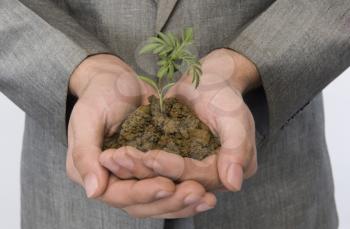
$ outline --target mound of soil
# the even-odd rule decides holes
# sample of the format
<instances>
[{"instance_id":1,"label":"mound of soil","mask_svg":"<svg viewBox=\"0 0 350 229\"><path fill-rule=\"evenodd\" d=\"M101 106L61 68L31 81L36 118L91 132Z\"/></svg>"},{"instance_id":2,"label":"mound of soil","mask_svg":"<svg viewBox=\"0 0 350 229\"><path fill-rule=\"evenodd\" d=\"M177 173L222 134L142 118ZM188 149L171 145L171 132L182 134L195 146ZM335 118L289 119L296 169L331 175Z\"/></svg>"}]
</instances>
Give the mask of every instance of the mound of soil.
<instances>
[{"instance_id":1,"label":"mound of soil","mask_svg":"<svg viewBox=\"0 0 350 229\"><path fill-rule=\"evenodd\" d=\"M190 108L180 102L175 98L168 98L164 100L164 111L160 112L159 100L154 95L148 98L150 104L141 106L132 113L122 124L120 129L112 136L105 139L103 148L118 148L122 146L132 146L144 152L155 149L160 149L183 156L200 160L213 153L220 145L219 139L211 133L210 129L194 115Z\"/></svg>"}]
</instances>

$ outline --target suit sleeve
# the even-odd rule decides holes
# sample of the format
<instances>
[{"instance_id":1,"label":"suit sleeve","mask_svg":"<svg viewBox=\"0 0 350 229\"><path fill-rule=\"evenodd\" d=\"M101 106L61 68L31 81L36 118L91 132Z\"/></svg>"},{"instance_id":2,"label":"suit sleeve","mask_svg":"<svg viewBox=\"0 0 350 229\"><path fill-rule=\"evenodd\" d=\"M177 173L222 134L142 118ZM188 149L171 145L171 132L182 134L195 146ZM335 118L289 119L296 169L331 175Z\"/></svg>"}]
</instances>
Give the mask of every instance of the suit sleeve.
<instances>
[{"instance_id":1,"label":"suit sleeve","mask_svg":"<svg viewBox=\"0 0 350 229\"><path fill-rule=\"evenodd\" d=\"M66 109L66 103L69 79L76 66L88 56L97 53L108 53L107 48L99 41L81 27L68 15L50 1L37 0L33 5L15 0L1 0L0 5L0 91L3 93L24 111L28 115L34 119L60 142L66 145L66 127L65 123Z\"/></svg>"},{"instance_id":2,"label":"suit sleeve","mask_svg":"<svg viewBox=\"0 0 350 229\"><path fill-rule=\"evenodd\" d=\"M262 80L262 85L266 96L268 115L268 123L265 132L266 136L273 135L284 126L326 86L349 66L350 62L350 0L278 0L243 28L237 37L231 41L228 47L244 55L256 64Z\"/></svg>"}]
</instances>

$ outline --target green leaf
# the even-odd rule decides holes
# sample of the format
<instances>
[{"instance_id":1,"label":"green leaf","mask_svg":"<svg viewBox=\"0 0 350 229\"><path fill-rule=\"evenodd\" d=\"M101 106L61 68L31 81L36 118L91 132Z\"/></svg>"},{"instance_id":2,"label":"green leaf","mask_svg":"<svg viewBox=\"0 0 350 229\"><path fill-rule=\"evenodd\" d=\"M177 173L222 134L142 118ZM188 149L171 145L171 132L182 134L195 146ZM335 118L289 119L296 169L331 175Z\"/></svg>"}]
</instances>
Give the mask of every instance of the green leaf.
<instances>
[{"instance_id":1,"label":"green leaf","mask_svg":"<svg viewBox=\"0 0 350 229\"><path fill-rule=\"evenodd\" d=\"M181 45L180 41L177 39L175 41L175 49L179 49Z\"/></svg>"},{"instance_id":2,"label":"green leaf","mask_svg":"<svg viewBox=\"0 0 350 229\"><path fill-rule=\"evenodd\" d=\"M196 76L194 82L193 83L195 88L197 88L199 85L199 78L200 77Z\"/></svg>"},{"instance_id":3,"label":"green leaf","mask_svg":"<svg viewBox=\"0 0 350 229\"><path fill-rule=\"evenodd\" d=\"M160 45L161 44L155 43L150 43L146 45L140 50L139 54L144 54L152 51Z\"/></svg>"},{"instance_id":4,"label":"green leaf","mask_svg":"<svg viewBox=\"0 0 350 229\"><path fill-rule=\"evenodd\" d=\"M144 76L138 75L138 78L143 81L149 85L156 91L157 91L159 90L157 85L153 80L149 78Z\"/></svg>"},{"instance_id":5,"label":"green leaf","mask_svg":"<svg viewBox=\"0 0 350 229\"><path fill-rule=\"evenodd\" d=\"M174 46L175 48L176 43L176 39L177 40L173 33L171 31L170 33L169 31L168 36L171 42L173 48Z\"/></svg>"},{"instance_id":6,"label":"green leaf","mask_svg":"<svg viewBox=\"0 0 350 229\"><path fill-rule=\"evenodd\" d=\"M196 89L199 86L200 78L200 77L202 74L201 66L199 61L195 61L194 63L190 65L188 69L187 74L192 77L192 85L193 83Z\"/></svg>"},{"instance_id":7,"label":"green leaf","mask_svg":"<svg viewBox=\"0 0 350 229\"><path fill-rule=\"evenodd\" d=\"M140 53L144 53L151 52L154 54L158 55L158 60L157 64L159 68L156 74L158 80L153 80L147 77L139 76L139 78L155 89L161 98L162 94L173 85L174 74L180 69L179 65L183 63L187 68L187 73L192 79L193 86L197 88L199 84L200 78L202 74L200 62L198 61L197 56L190 52L189 47L193 40L193 29L190 27L186 27L183 31L180 37L175 36L172 32L160 32L155 36L150 37L146 46L141 49ZM164 77L166 77L168 82L173 82L167 84L163 87L162 87L157 83L162 82Z\"/></svg>"},{"instance_id":8,"label":"green leaf","mask_svg":"<svg viewBox=\"0 0 350 229\"><path fill-rule=\"evenodd\" d=\"M184 51L183 51L179 54L180 58L184 60L190 64L194 63L196 59L196 57L191 53L186 50Z\"/></svg>"},{"instance_id":9,"label":"green leaf","mask_svg":"<svg viewBox=\"0 0 350 229\"><path fill-rule=\"evenodd\" d=\"M162 93L161 91L162 94L166 92L166 90L167 90L171 87L175 85L175 82L173 82L166 84L162 89Z\"/></svg>"},{"instance_id":10,"label":"green leaf","mask_svg":"<svg viewBox=\"0 0 350 229\"><path fill-rule=\"evenodd\" d=\"M160 46L156 48L155 48L152 53L155 54L157 54L161 52L164 48L164 46Z\"/></svg>"},{"instance_id":11,"label":"green leaf","mask_svg":"<svg viewBox=\"0 0 350 229\"><path fill-rule=\"evenodd\" d=\"M161 60L157 62L157 65L161 66L167 64L168 61L164 59L161 59Z\"/></svg>"},{"instance_id":12,"label":"green leaf","mask_svg":"<svg viewBox=\"0 0 350 229\"><path fill-rule=\"evenodd\" d=\"M170 59L175 60L177 59L177 49L173 49L169 55Z\"/></svg>"},{"instance_id":13,"label":"green leaf","mask_svg":"<svg viewBox=\"0 0 350 229\"><path fill-rule=\"evenodd\" d=\"M168 75L169 79L173 80L174 72L175 71L173 63L170 63L169 66L168 71Z\"/></svg>"},{"instance_id":14,"label":"green leaf","mask_svg":"<svg viewBox=\"0 0 350 229\"><path fill-rule=\"evenodd\" d=\"M172 43L170 37L169 38L168 34L165 34L161 32L158 32L158 36L169 46L171 46Z\"/></svg>"},{"instance_id":15,"label":"green leaf","mask_svg":"<svg viewBox=\"0 0 350 229\"><path fill-rule=\"evenodd\" d=\"M158 71L157 73L157 77L161 79L168 70L168 66L162 66Z\"/></svg>"},{"instance_id":16,"label":"green leaf","mask_svg":"<svg viewBox=\"0 0 350 229\"><path fill-rule=\"evenodd\" d=\"M197 88L198 87L200 78L198 74L194 71L193 70L192 80L192 84L194 84L194 87Z\"/></svg>"},{"instance_id":17,"label":"green leaf","mask_svg":"<svg viewBox=\"0 0 350 229\"><path fill-rule=\"evenodd\" d=\"M160 55L164 55L173 50L173 48L171 47L165 47L167 48L163 48L165 49L163 50L158 54Z\"/></svg>"},{"instance_id":18,"label":"green leaf","mask_svg":"<svg viewBox=\"0 0 350 229\"><path fill-rule=\"evenodd\" d=\"M166 60L166 62L168 58L166 54L158 54L160 60L161 59Z\"/></svg>"},{"instance_id":19,"label":"green leaf","mask_svg":"<svg viewBox=\"0 0 350 229\"><path fill-rule=\"evenodd\" d=\"M201 68L199 68L195 70L196 74L200 77L202 75L202 71Z\"/></svg>"},{"instance_id":20,"label":"green leaf","mask_svg":"<svg viewBox=\"0 0 350 229\"><path fill-rule=\"evenodd\" d=\"M165 44L163 40L158 37L154 36L153 36L148 39L148 43L159 43L164 45Z\"/></svg>"},{"instance_id":21,"label":"green leaf","mask_svg":"<svg viewBox=\"0 0 350 229\"><path fill-rule=\"evenodd\" d=\"M199 63L195 63L190 66L196 70L198 70L201 74L201 65Z\"/></svg>"},{"instance_id":22,"label":"green leaf","mask_svg":"<svg viewBox=\"0 0 350 229\"><path fill-rule=\"evenodd\" d=\"M193 38L193 29L192 27L188 27L186 28L185 28L183 32L183 36L182 38L183 42L189 43L192 42Z\"/></svg>"}]
</instances>

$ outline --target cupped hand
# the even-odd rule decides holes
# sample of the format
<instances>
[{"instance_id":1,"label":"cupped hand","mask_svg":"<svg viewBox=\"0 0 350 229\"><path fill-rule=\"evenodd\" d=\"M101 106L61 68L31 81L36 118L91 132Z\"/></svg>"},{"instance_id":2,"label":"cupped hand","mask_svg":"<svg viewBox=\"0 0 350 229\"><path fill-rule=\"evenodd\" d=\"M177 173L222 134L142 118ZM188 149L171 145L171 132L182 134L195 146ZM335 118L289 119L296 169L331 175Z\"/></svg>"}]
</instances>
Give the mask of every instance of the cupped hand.
<instances>
[{"instance_id":1,"label":"cupped hand","mask_svg":"<svg viewBox=\"0 0 350 229\"><path fill-rule=\"evenodd\" d=\"M84 187L88 197L98 199L114 207L121 208L134 217L179 217L192 215L200 211L207 210L215 205L216 200L214 195L205 191L204 187L195 181L186 181L176 184L168 178L157 176L141 180L134 179L122 180L110 174L108 170L100 164L99 159L102 149L103 138L114 133L126 116L144 102L151 92L147 86L137 79L134 70L120 59L111 55L100 54L88 58L80 64L71 76L69 86L70 92L78 98L70 117L68 128L68 147L66 165L68 176L74 181Z\"/></svg>"},{"instance_id":2,"label":"cupped hand","mask_svg":"<svg viewBox=\"0 0 350 229\"><path fill-rule=\"evenodd\" d=\"M257 160L255 140L255 127L252 115L243 100L242 95L249 90L258 86L260 81L256 68L250 61L241 55L229 49L216 49L201 59L203 73L198 88L194 90L190 77L185 74L167 94L167 97L175 96L191 107L201 121L208 125L212 132L220 138L221 146L215 154L208 157L201 161L183 157L160 150L154 150L144 153L132 147L124 147L103 153L100 158L101 163L119 177L125 179L134 177L139 178L147 178L157 176L164 176L178 181L191 180L196 180L205 186L207 190L226 189L233 191L240 191L243 180L252 176L257 171Z\"/></svg>"}]
</instances>

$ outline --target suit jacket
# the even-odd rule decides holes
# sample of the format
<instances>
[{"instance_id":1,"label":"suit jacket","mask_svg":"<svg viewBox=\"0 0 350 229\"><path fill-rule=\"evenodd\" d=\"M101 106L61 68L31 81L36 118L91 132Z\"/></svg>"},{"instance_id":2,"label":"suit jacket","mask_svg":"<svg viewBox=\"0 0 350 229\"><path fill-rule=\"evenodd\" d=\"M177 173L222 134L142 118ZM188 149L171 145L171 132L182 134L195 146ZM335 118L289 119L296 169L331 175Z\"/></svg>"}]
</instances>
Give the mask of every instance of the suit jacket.
<instances>
[{"instance_id":1,"label":"suit jacket","mask_svg":"<svg viewBox=\"0 0 350 229\"><path fill-rule=\"evenodd\" d=\"M149 36L158 31L176 31L185 26L194 27L196 48L200 57L216 48L222 47L231 48L246 56L256 64L264 85L245 97L254 115L257 131L259 169L256 175L244 183L242 191L238 193L218 193L218 204L215 209L188 219L186 225L191 228L284 229L335 229L338 225L331 168L324 135L324 121L321 90L350 65L350 0L344 0L244 0L113 0L0 0L0 90L26 112L26 117L21 167L21 195L22 229L70 229L163 228L165 220L145 219L140 220L130 218L122 211L85 198L84 190L70 181L65 174L65 162L67 143L66 133L67 91L69 76L77 65L88 56L97 53L112 53L121 57L139 72L146 68L139 66L155 64L137 60L135 49ZM184 228L179 220L165 222L168 228Z\"/></svg>"}]
</instances>

